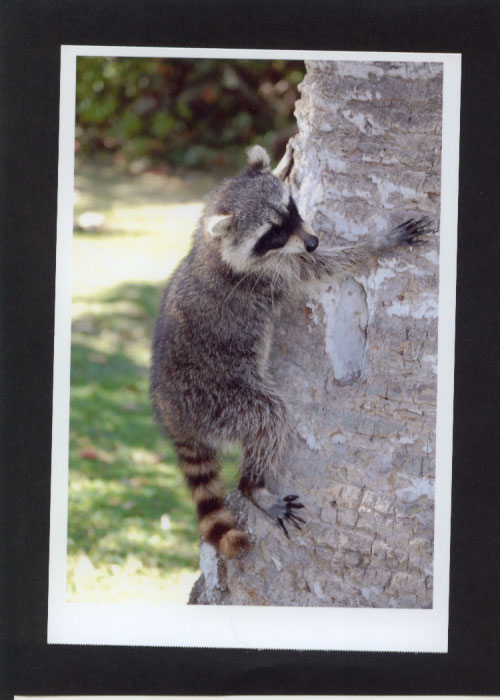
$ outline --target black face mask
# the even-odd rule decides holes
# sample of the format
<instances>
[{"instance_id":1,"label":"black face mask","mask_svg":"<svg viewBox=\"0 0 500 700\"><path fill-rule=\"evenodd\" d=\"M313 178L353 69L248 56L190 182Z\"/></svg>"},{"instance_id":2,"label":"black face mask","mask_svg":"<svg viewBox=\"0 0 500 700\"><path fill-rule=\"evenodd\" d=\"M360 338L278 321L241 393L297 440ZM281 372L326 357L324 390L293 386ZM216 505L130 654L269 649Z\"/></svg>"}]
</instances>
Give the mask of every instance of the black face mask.
<instances>
[{"instance_id":1,"label":"black face mask","mask_svg":"<svg viewBox=\"0 0 500 700\"><path fill-rule=\"evenodd\" d=\"M287 243L290 234L284 230L280 225L273 225L269 231L267 232L259 239L254 247L253 252L256 256L261 256L270 250L282 248Z\"/></svg>"},{"instance_id":2,"label":"black face mask","mask_svg":"<svg viewBox=\"0 0 500 700\"><path fill-rule=\"evenodd\" d=\"M283 218L281 223L272 225L270 229L258 240L254 247L253 252L255 255L260 256L270 250L282 248L287 242L289 238L302 220L298 212L295 202L291 198L288 208L288 212Z\"/></svg>"}]
</instances>

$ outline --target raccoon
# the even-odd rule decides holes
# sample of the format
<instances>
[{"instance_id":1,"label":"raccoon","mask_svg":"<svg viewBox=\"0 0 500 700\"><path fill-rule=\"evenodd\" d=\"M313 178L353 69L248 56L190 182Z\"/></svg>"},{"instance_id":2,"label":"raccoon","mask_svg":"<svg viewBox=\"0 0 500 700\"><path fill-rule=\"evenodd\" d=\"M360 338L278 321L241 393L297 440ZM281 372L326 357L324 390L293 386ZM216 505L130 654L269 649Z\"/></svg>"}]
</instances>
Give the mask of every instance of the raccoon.
<instances>
[{"instance_id":1,"label":"raccoon","mask_svg":"<svg viewBox=\"0 0 500 700\"><path fill-rule=\"evenodd\" d=\"M197 508L201 536L226 557L234 557L250 548L249 536L236 527L234 515L225 504L216 451L223 444L239 444L242 448L239 489L253 504L275 521L287 536L290 523L300 529L305 520L299 513L303 506L296 493L276 496L267 489L269 477L276 473L293 435L283 400L268 371L268 359L272 341L273 319L284 298L295 298L307 282L345 273L396 246L421 244L430 230L428 219L410 219L383 235L369 235L359 244L318 251L319 237L301 217L284 179L289 169L279 166L273 173L267 152L258 145L249 150L247 167L241 174L224 181L208 198L190 251L173 274L164 291L154 333L151 376L151 393L156 417L173 441L180 465Z\"/></svg>"}]
</instances>

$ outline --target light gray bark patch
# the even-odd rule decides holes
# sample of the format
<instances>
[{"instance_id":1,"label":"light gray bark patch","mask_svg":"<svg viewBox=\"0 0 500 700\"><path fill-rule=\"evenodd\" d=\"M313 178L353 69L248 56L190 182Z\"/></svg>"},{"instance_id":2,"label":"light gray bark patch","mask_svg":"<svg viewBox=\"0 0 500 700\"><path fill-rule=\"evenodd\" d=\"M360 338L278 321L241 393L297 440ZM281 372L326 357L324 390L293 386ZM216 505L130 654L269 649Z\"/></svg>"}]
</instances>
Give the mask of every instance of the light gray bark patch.
<instances>
[{"instance_id":1,"label":"light gray bark patch","mask_svg":"<svg viewBox=\"0 0 500 700\"><path fill-rule=\"evenodd\" d=\"M339 384L350 384L362 377L364 366L368 312L365 290L361 284L350 277L340 283L336 309L325 309L326 327L325 331L326 349L331 360L335 379Z\"/></svg>"}]
</instances>

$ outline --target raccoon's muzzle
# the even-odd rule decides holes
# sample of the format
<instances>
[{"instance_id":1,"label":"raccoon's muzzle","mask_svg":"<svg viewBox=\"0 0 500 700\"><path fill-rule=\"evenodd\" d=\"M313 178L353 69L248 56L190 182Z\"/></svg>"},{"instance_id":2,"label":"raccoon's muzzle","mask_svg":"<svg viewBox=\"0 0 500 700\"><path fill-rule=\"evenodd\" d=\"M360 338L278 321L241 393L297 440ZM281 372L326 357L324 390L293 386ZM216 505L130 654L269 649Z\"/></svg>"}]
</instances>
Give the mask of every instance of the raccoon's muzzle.
<instances>
[{"instance_id":1,"label":"raccoon's muzzle","mask_svg":"<svg viewBox=\"0 0 500 700\"><path fill-rule=\"evenodd\" d=\"M315 235L310 227L303 221L300 226L296 229L295 234L303 241L306 252L313 252L318 246L319 242L319 238Z\"/></svg>"}]
</instances>

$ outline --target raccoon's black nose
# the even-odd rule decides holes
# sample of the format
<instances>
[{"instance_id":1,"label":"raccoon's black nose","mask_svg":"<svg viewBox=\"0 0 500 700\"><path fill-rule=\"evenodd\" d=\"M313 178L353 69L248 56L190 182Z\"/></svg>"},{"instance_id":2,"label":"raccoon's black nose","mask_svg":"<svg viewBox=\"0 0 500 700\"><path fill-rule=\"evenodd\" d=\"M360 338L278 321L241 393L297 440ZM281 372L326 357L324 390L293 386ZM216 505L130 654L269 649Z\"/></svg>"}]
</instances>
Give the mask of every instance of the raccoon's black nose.
<instances>
[{"instance_id":1,"label":"raccoon's black nose","mask_svg":"<svg viewBox=\"0 0 500 700\"><path fill-rule=\"evenodd\" d=\"M306 251L309 252L313 252L317 247L319 243L319 239L316 236L312 235L306 239L304 243Z\"/></svg>"}]
</instances>

